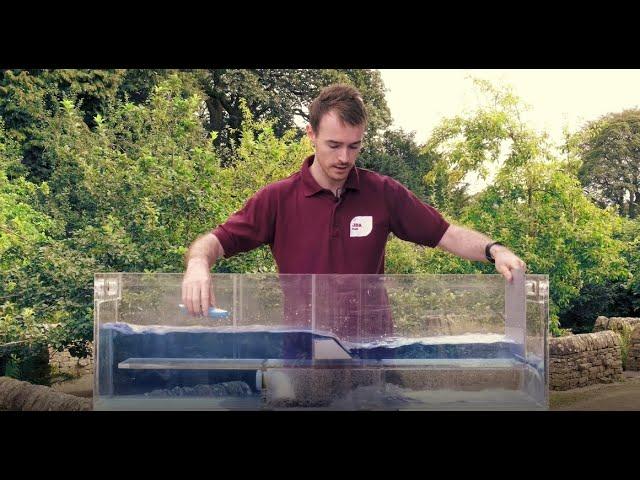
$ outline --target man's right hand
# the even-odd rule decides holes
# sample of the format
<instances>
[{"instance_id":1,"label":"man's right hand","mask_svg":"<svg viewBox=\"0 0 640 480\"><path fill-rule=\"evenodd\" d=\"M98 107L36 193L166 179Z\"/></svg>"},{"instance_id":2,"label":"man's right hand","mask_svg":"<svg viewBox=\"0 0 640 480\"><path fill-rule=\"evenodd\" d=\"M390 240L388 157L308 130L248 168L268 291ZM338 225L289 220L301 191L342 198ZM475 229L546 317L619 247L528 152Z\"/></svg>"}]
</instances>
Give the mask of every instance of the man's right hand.
<instances>
[{"instance_id":1,"label":"man's right hand","mask_svg":"<svg viewBox=\"0 0 640 480\"><path fill-rule=\"evenodd\" d=\"M182 287L182 301L189 313L194 316L201 315L207 316L209 307L215 307L215 299L213 291L213 283L209 265L206 259L194 258L189 261L183 278Z\"/></svg>"}]
</instances>

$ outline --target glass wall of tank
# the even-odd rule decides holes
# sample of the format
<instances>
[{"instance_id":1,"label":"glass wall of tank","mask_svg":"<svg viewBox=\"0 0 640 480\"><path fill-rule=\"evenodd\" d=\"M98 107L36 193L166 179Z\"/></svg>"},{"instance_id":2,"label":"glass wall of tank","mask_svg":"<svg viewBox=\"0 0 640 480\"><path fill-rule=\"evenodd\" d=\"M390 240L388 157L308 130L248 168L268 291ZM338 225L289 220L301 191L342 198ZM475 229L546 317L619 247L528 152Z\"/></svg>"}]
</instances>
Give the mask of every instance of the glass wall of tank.
<instances>
[{"instance_id":1,"label":"glass wall of tank","mask_svg":"<svg viewBox=\"0 0 640 480\"><path fill-rule=\"evenodd\" d=\"M215 305L207 316L191 316L181 304L181 274L96 274L95 279L95 368L94 409L154 410L222 409L241 410L283 409L374 410L433 409L514 410L546 409L548 404L546 333L548 321L548 276L517 273L509 284L501 275L333 275L213 274Z\"/></svg>"}]
</instances>

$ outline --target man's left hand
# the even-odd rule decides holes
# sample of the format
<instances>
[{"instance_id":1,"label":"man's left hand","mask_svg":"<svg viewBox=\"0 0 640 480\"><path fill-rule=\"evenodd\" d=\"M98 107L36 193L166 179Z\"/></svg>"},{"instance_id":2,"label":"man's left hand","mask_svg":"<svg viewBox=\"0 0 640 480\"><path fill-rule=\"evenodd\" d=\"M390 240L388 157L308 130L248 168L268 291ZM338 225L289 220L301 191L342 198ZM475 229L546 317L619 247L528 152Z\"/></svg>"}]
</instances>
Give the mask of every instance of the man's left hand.
<instances>
[{"instance_id":1,"label":"man's left hand","mask_svg":"<svg viewBox=\"0 0 640 480\"><path fill-rule=\"evenodd\" d=\"M526 264L517 256L512 252L506 248L501 246L492 247L492 255L495 260L495 267L497 271L503 275L508 282L511 282L512 278L511 270L520 269L526 272Z\"/></svg>"}]
</instances>

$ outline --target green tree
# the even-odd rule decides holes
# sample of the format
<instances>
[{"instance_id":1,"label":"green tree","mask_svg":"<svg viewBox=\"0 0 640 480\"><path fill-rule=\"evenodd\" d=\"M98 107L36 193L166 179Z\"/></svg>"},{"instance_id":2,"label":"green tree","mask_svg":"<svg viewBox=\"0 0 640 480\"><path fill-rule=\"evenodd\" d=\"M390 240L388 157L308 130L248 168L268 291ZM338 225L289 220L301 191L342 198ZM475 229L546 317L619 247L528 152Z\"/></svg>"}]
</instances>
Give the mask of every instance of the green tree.
<instances>
[{"instance_id":1,"label":"green tree","mask_svg":"<svg viewBox=\"0 0 640 480\"><path fill-rule=\"evenodd\" d=\"M492 85L489 81L475 79L474 83L482 95L482 105L474 111L443 120L434 130L422 150L433 159L433 168L424 174L424 181L427 187L429 203L454 216L458 216L471 199L468 191L470 179L474 176L481 180L491 181L492 173L496 172L502 165L515 166L524 164L549 150L548 139L545 134L538 134L527 127L521 116L528 107L515 95L510 87Z\"/></svg>"},{"instance_id":2,"label":"green tree","mask_svg":"<svg viewBox=\"0 0 640 480\"><path fill-rule=\"evenodd\" d=\"M144 104L158 85L172 76L181 78L182 97L201 96L197 111L209 132L217 132L215 143L225 165L236 158L233 152L240 139L243 114L241 101L245 101L256 121L269 120L277 137L294 128L299 139L304 132L296 126L296 118L307 120L309 103L325 85L335 82L351 83L361 90L369 108L370 119L369 136L374 137L388 127L391 121L390 113L385 99L383 82L378 71L355 69L281 69L145 70L141 69L119 70L8 70L0 71L0 116L4 118L9 135L19 141L23 149L23 163L29 168L29 178L38 181L47 180L53 171L43 153L47 140L43 136L47 123L57 112L63 100L68 100L79 110L82 121L91 129L97 128L95 117L111 117L110 109L119 101L140 105Z\"/></svg>"},{"instance_id":3,"label":"green tree","mask_svg":"<svg viewBox=\"0 0 640 480\"><path fill-rule=\"evenodd\" d=\"M42 195L47 196L49 192L47 184L36 185L24 178L20 161L20 149L16 142L7 137L0 120L0 343L12 341L27 340L34 343L47 341L47 333L46 324L55 322L60 311L53 305L58 299L51 293L42 295L37 275L40 269L33 266L48 258L48 249L54 243L52 237L61 234L61 225L49 216L33 206L38 204L37 197ZM68 250L61 255L68 259ZM45 268L41 273L48 274Z\"/></svg>"},{"instance_id":4,"label":"green tree","mask_svg":"<svg viewBox=\"0 0 640 480\"><path fill-rule=\"evenodd\" d=\"M30 321L48 343L59 349L69 347L74 355L85 355L93 333L92 281L96 271L127 271L182 272L185 249L197 236L221 223L263 185L287 176L300 168L301 161L312 149L306 138L298 139L294 131L286 131L281 139L275 135L272 121L254 121L248 107L243 107L242 137L236 151L239 160L224 168L214 144L215 134L208 133L198 113L204 96L197 94L185 96L186 87L177 73L160 82L142 106L124 101L115 102L107 118L96 114L94 130L83 121L83 110L66 98L44 123L45 148L42 155L53 168L48 181L37 185L21 177L20 149L16 141L3 142L3 151L12 152L2 163L2 196L1 218L22 236L34 237L28 242L4 235L0 238L5 262L0 297L7 297L2 313L5 332L17 335ZM225 261L216 266L216 270L250 272L275 271L273 259L267 247Z\"/></svg>"},{"instance_id":5,"label":"green tree","mask_svg":"<svg viewBox=\"0 0 640 480\"><path fill-rule=\"evenodd\" d=\"M510 246L527 263L530 273L549 273L551 280L551 313L553 330L558 334L561 320L564 326L579 323L586 330L595 319L591 313L623 300L629 305L632 274L629 268L633 255L627 251L620 218L613 212L599 208L585 196L575 175L575 162L559 161L546 134L534 132L520 117L524 107L509 88L495 86L483 81L475 81L484 96L484 102L475 110L443 121L434 131L423 148L423 153L430 155L432 168L424 174L428 201L443 211L450 221L478 230ZM460 260L437 250L417 248L394 239L389 244L388 271L401 272L458 273L495 272L493 265ZM473 196L468 194L468 179L471 173L491 183L485 190ZM578 323L572 315L579 310L587 314Z\"/></svg>"},{"instance_id":6,"label":"green tree","mask_svg":"<svg viewBox=\"0 0 640 480\"><path fill-rule=\"evenodd\" d=\"M514 168L504 167L499 173L494 184L479 195L474 204L465 209L462 222L481 231L511 247L527 264L529 273L549 273L551 285L551 297L550 310L553 329L557 332L562 318L587 289L602 288L612 284L625 283L629 277L627 263L623 256L625 244L616 237L622 227L619 217L613 212L600 209L584 196L578 180L562 170L562 163L549 159L539 159ZM492 269L491 265L482 269Z\"/></svg>"},{"instance_id":7,"label":"green tree","mask_svg":"<svg viewBox=\"0 0 640 480\"><path fill-rule=\"evenodd\" d=\"M387 175L402 183L421 199L425 200L429 199L429 193L421 174L429 171L433 168L434 160L430 154L423 152L415 140L415 132L406 133L401 129L387 130L377 138L365 142L365 146L358 160L358 166L370 169L382 174Z\"/></svg>"},{"instance_id":8,"label":"green tree","mask_svg":"<svg viewBox=\"0 0 640 480\"><path fill-rule=\"evenodd\" d=\"M594 200L603 207L613 205L621 215L636 218L640 211L640 109L630 109L619 113L611 113L587 124L577 135L577 146L582 162L579 171L580 180Z\"/></svg>"},{"instance_id":9,"label":"green tree","mask_svg":"<svg viewBox=\"0 0 640 480\"><path fill-rule=\"evenodd\" d=\"M379 72L372 70L291 69L220 69L195 72L200 76L202 87L206 97L210 125L208 130L221 131L227 126L233 129L239 129L243 116L241 98L245 101L254 118L258 121L269 119L273 121L273 130L279 137L286 131L296 127L295 122L296 116L308 121L308 105L324 86L337 82L349 83L359 88L369 108L370 120L370 132L375 133L386 128L391 122L390 114L384 94L384 86Z\"/></svg>"},{"instance_id":10,"label":"green tree","mask_svg":"<svg viewBox=\"0 0 640 480\"><path fill-rule=\"evenodd\" d=\"M633 221L623 220L623 234L620 239L626 244L625 257L628 263L631 276L627 285L628 292L630 297L630 316L640 316L640 221L637 219Z\"/></svg>"}]
</instances>

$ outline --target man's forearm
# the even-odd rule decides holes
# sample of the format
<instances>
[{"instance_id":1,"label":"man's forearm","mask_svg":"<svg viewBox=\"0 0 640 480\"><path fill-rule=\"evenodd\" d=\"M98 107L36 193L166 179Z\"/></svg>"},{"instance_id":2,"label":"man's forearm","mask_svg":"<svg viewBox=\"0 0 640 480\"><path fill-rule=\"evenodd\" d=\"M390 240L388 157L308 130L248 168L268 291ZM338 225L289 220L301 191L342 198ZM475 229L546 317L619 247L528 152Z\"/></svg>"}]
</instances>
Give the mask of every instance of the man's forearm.
<instances>
[{"instance_id":1,"label":"man's forearm","mask_svg":"<svg viewBox=\"0 0 640 480\"><path fill-rule=\"evenodd\" d=\"M194 241L185 256L185 263L188 268L190 262L201 262L206 263L209 269L214 265L216 261L224 255L224 250L217 237L211 233L207 233Z\"/></svg>"},{"instance_id":2,"label":"man's forearm","mask_svg":"<svg viewBox=\"0 0 640 480\"><path fill-rule=\"evenodd\" d=\"M486 261L485 248L493 240L485 235L476 231L454 225L450 225L437 246L450 253L469 260L480 261ZM506 247L496 245L492 247L491 252L494 256L499 250L503 249L507 250Z\"/></svg>"}]
</instances>

